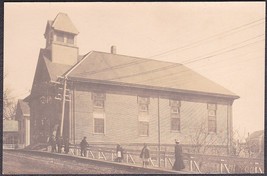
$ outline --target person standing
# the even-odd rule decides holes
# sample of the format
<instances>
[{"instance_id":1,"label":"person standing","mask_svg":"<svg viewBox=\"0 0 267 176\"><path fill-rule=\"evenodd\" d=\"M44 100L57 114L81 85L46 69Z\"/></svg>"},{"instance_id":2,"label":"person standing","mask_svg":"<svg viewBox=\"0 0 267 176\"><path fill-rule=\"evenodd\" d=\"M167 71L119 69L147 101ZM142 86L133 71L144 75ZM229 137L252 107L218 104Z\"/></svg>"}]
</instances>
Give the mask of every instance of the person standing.
<instances>
[{"instance_id":1,"label":"person standing","mask_svg":"<svg viewBox=\"0 0 267 176\"><path fill-rule=\"evenodd\" d=\"M56 152L56 139L54 135L52 135L49 140L49 142L51 146L51 152Z\"/></svg>"},{"instance_id":2,"label":"person standing","mask_svg":"<svg viewBox=\"0 0 267 176\"><path fill-rule=\"evenodd\" d=\"M116 161L118 162L122 162L123 158L123 149L119 143L117 146L116 154L117 152L117 157Z\"/></svg>"},{"instance_id":3,"label":"person standing","mask_svg":"<svg viewBox=\"0 0 267 176\"><path fill-rule=\"evenodd\" d=\"M149 163L150 153L150 151L146 143L144 143L144 146L141 152L140 157L141 158L142 158L143 163L143 167L147 167Z\"/></svg>"},{"instance_id":4,"label":"person standing","mask_svg":"<svg viewBox=\"0 0 267 176\"><path fill-rule=\"evenodd\" d=\"M56 139L58 139L57 142L58 149L58 153L61 153L63 144L63 138L61 136Z\"/></svg>"},{"instance_id":5,"label":"person standing","mask_svg":"<svg viewBox=\"0 0 267 176\"><path fill-rule=\"evenodd\" d=\"M69 150L69 146L70 142L69 144L69 139L67 136L64 141L64 150L65 154L68 154Z\"/></svg>"},{"instance_id":6,"label":"person standing","mask_svg":"<svg viewBox=\"0 0 267 176\"><path fill-rule=\"evenodd\" d=\"M175 146L175 161L172 169L178 171L179 171L185 168L185 167L182 156L182 147L178 144L180 144L180 141L176 140L175 141L176 145Z\"/></svg>"},{"instance_id":7,"label":"person standing","mask_svg":"<svg viewBox=\"0 0 267 176\"><path fill-rule=\"evenodd\" d=\"M84 156L85 158L86 154L86 148L90 146L89 145L87 141L86 142L86 137L84 137L82 141L80 143L81 152L81 156Z\"/></svg>"}]
</instances>

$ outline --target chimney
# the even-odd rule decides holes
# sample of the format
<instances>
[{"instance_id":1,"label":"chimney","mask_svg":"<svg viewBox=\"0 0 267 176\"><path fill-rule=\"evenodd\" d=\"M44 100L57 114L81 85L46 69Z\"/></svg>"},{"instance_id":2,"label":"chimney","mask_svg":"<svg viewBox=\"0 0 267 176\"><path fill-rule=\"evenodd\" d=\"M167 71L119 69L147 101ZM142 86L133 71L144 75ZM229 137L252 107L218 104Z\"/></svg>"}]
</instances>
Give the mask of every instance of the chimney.
<instances>
[{"instance_id":1,"label":"chimney","mask_svg":"<svg viewBox=\"0 0 267 176\"><path fill-rule=\"evenodd\" d=\"M111 46L111 54L116 54L116 46L112 45L114 46Z\"/></svg>"}]
</instances>

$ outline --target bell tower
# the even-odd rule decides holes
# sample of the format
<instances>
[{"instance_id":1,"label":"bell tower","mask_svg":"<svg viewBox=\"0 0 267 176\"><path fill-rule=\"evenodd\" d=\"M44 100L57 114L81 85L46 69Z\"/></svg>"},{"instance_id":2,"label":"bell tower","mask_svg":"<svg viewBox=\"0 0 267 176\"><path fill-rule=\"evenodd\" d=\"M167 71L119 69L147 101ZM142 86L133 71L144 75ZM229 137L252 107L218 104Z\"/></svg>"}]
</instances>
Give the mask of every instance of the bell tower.
<instances>
[{"instance_id":1,"label":"bell tower","mask_svg":"<svg viewBox=\"0 0 267 176\"><path fill-rule=\"evenodd\" d=\"M74 65L77 61L78 59L79 49L77 46L77 36L79 32L78 31L71 21L67 14L63 13L59 13L53 21L49 20L47 23L45 32L44 36L46 40L46 49L50 51L50 59L53 63L57 63L67 65Z\"/></svg>"}]
</instances>

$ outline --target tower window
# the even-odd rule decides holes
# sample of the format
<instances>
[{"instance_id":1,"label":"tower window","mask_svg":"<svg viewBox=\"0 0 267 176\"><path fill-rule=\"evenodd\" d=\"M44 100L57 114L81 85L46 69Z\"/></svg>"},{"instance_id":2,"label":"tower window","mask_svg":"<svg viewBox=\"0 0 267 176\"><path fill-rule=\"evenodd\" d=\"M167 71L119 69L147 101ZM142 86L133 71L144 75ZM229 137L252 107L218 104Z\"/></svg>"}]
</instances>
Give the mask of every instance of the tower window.
<instances>
[{"instance_id":1,"label":"tower window","mask_svg":"<svg viewBox=\"0 0 267 176\"><path fill-rule=\"evenodd\" d=\"M68 34L66 35L67 39L67 43L70 44L74 44L74 35Z\"/></svg>"},{"instance_id":2,"label":"tower window","mask_svg":"<svg viewBox=\"0 0 267 176\"><path fill-rule=\"evenodd\" d=\"M56 40L60 42L64 42L64 34L60 33L57 33L56 36Z\"/></svg>"}]
</instances>

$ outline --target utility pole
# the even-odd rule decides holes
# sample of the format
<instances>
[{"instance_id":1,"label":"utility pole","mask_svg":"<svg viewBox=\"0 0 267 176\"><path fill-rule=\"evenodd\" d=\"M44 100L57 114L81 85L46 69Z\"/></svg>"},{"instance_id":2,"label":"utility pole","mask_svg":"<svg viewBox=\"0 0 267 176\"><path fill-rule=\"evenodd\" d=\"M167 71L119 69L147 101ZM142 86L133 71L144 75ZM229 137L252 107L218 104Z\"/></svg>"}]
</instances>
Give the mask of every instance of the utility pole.
<instances>
[{"instance_id":1,"label":"utility pole","mask_svg":"<svg viewBox=\"0 0 267 176\"><path fill-rule=\"evenodd\" d=\"M160 167L160 161L161 163L160 154L160 111L159 107L160 109L159 102L159 94L158 97L158 167Z\"/></svg>"},{"instance_id":2,"label":"utility pole","mask_svg":"<svg viewBox=\"0 0 267 176\"><path fill-rule=\"evenodd\" d=\"M65 108L65 100L66 90L67 78L66 77L62 78L64 79L63 82L64 80L63 86L63 90L62 103L62 107L61 120L60 133L60 137L62 137L63 133L63 126L64 122Z\"/></svg>"}]
</instances>

